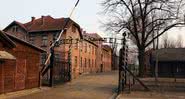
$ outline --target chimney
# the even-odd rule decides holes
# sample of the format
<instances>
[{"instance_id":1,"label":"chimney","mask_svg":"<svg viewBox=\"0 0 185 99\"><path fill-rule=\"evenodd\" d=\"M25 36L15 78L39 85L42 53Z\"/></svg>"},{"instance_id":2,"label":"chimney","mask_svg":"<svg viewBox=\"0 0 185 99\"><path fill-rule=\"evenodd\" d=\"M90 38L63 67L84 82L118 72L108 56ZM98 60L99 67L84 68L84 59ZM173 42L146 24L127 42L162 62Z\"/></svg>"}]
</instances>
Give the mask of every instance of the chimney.
<instances>
[{"instance_id":1,"label":"chimney","mask_svg":"<svg viewBox=\"0 0 185 99\"><path fill-rule=\"evenodd\" d=\"M41 21L43 26L44 24L44 17L46 16L41 16Z\"/></svg>"},{"instance_id":2,"label":"chimney","mask_svg":"<svg viewBox=\"0 0 185 99\"><path fill-rule=\"evenodd\" d=\"M35 19L35 17L31 17L31 21L32 23Z\"/></svg>"}]
</instances>

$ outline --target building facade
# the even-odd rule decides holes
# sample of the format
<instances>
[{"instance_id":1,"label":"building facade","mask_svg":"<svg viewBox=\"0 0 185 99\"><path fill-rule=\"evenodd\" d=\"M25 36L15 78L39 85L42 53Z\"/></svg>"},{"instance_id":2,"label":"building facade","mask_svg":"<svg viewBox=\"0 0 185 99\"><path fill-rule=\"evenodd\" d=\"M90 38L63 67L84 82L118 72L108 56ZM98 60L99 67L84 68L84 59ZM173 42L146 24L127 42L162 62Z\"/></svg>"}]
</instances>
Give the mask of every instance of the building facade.
<instances>
[{"instance_id":1,"label":"building facade","mask_svg":"<svg viewBox=\"0 0 185 99\"><path fill-rule=\"evenodd\" d=\"M102 51L103 49L102 53L103 57L102 55L102 61L103 63L102 64L101 71L106 72L107 71L111 71L112 69L112 51L111 47L107 45L103 45L103 48ZM102 68L103 68L103 69L102 70Z\"/></svg>"},{"instance_id":2,"label":"building facade","mask_svg":"<svg viewBox=\"0 0 185 99\"><path fill-rule=\"evenodd\" d=\"M83 36L84 38L89 40L96 44L97 46L96 50L95 48L96 52L96 58L95 60L96 72L100 72L111 71L112 69L112 48L110 46L106 45L103 44L104 41L102 37L96 33L89 33L83 32Z\"/></svg>"},{"instance_id":3,"label":"building facade","mask_svg":"<svg viewBox=\"0 0 185 99\"><path fill-rule=\"evenodd\" d=\"M163 49L156 50L152 52L151 59L149 60L151 60L150 64L151 62L150 69L151 67L151 72L153 76L155 75L155 71L156 67L154 66L159 66L157 68L157 72L159 77L169 77L180 78L184 78L185 76L185 57L184 57L185 55L184 50L185 52L185 48L161 48ZM157 62L157 65L156 64Z\"/></svg>"},{"instance_id":4,"label":"building facade","mask_svg":"<svg viewBox=\"0 0 185 99\"><path fill-rule=\"evenodd\" d=\"M39 87L40 85L40 67L41 63L40 59L41 53L45 53L45 51L40 48L37 47L28 43L28 42L22 40L16 37L6 33L2 31L0 31L0 52L2 53L0 61L1 61L0 64L0 93L10 92L15 91L32 88ZM4 58L2 57L3 55L4 57Z\"/></svg>"},{"instance_id":5,"label":"building facade","mask_svg":"<svg viewBox=\"0 0 185 99\"><path fill-rule=\"evenodd\" d=\"M55 48L55 60L59 61L59 63L64 63L64 61L68 61L69 59L69 51L71 58L70 56L71 63L70 61L71 67L71 72L72 78L76 78L77 77L81 74L96 72L102 71L103 59L103 51L106 51L102 47L103 44L102 41L92 41L86 38L91 37L100 39L101 38L98 34L94 33L89 34L88 37L83 33L82 32L81 28L77 23L72 20L68 18L54 18L50 16L41 16L43 17L37 19L34 17L31 18L31 21L24 24L16 21L13 22L4 29L6 32L16 36L23 40L28 41L28 42L37 46L40 47L48 52L49 52L50 44L56 40L59 34L62 30L66 22L68 21L68 23L61 37L61 42ZM67 40L65 39L73 39L72 44L64 44L63 40ZM44 63L47 55L43 54L42 57L42 63ZM54 72L57 72L57 67ZM103 70L103 71L107 71L108 69L107 70Z\"/></svg>"}]
</instances>

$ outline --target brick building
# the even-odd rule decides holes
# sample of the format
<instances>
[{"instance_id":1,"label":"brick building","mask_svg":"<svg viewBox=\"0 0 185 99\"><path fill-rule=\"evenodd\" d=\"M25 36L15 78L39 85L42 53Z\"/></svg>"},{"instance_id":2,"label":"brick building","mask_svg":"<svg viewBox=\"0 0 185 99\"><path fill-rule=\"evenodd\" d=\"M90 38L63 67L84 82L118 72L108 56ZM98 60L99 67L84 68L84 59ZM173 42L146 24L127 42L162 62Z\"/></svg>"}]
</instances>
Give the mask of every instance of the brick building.
<instances>
[{"instance_id":1,"label":"brick building","mask_svg":"<svg viewBox=\"0 0 185 99\"><path fill-rule=\"evenodd\" d=\"M41 18L35 19L35 17L32 17L31 21L27 23L23 24L19 22L15 21L13 22L4 29L4 31L5 31L20 38L21 39L25 40L35 45L40 47L48 52L49 52L50 43L57 39L58 34L61 32L64 25L67 20L70 20L66 28L68 29L63 33L61 39L69 39L70 37L73 39L82 39L82 35L80 30L80 26L72 20L67 18L59 18L55 19L50 16L42 16ZM76 56L79 56L80 51L78 47L79 46L77 46L73 44L72 49L72 55L71 59L72 65L72 73L74 78L77 76L75 75L80 73L78 71L79 69L79 65L76 64L79 64L79 58ZM66 62L68 57L69 44L63 45L65 44L60 44L59 46L55 47L55 57L57 61L66 60ZM46 59L46 55L43 54L42 59L42 63L44 63Z\"/></svg>"},{"instance_id":2,"label":"brick building","mask_svg":"<svg viewBox=\"0 0 185 99\"><path fill-rule=\"evenodd\" d=\"M112 51L111 47L107 45L103 45L103 52L102 50L103 56L103 60L102 58L103 66L103 71L111 71L112 69Z\"/></svg>"},{"instance_id":3,"label":"brick building","mask_svg":"<svg viewBox=\"0 0 185 99\"><path fill-rule=\"evenodd\" d=\"M70 20L66 28L64 33L62 35L61 40L64 39L74 39L78 41L78 43L73 42L71 49L71 62L72 78L76 78L79 75L84 73L88 73L101 71L101 65L103 65L103 62L98 60L101 60L103 55L102 45L102 41L96 42L90 41L92 40L86 39L89 37L97 38L101 38L98 34L94 33L88 35L90 36L86 37L82 32L82 31L80 27L77 23L72 20L68 18L54 18L50 16L41 16L43 17L37 19L34 17L32 17L30 22L24 23L25 24L15 21L13 22L4 29L4 31L31 43L35 45L40 47L48 52L49 52L50 43L54 41L60 32L61 32L64 25L67 21L68 20ZM63 61L68 61L68 56L69 48L70 44L59 44L55 49L55 60L62 61L61 63L63 63ZM42 57L42 63L44 63L47 55L43 54ZM60 70L56 68L55 70ZM58 71L53 71L56 72Z\"/></svg>"},{"instance_id":4,"label":"brick building","mask_svg":"<svg viewBox=\"0 0 185 99\"><path fill-rule=\"evenodd\" d=\"M96 68L96 72L111 71L112 69L112 51L111 47L107 45L103 45L103 38L99 35L96 33L88 33L84 32L83 35L83 37L89 40L93 40L91 41L96 44L98 47L96 49L96 62L95 60Z\"/></svg>"},{"instance_id":5,"label":"brick building","mask_svg":"<svg viewBox=\"0 0 185 99\"><path fill-rule=\"evenodd\" d=\"M41 53L44 53L45 51L33 45L29 44L29 43L18 38L9 34L5 34L5 32L1 31L0 32L0 52L1 56L0 61L0 93L2 93L20 90L32 88L41 86L40 85L40 70L39 72L41 62L40 59Z\"/></svg>"}]
</instances>

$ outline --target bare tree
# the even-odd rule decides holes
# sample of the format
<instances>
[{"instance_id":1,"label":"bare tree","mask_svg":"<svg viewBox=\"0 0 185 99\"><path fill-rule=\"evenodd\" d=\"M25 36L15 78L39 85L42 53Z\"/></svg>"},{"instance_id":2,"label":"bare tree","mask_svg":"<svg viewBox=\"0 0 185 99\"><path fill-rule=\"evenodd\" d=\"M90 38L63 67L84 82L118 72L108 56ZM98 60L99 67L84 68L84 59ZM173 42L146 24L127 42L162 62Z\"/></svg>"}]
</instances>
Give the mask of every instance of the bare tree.
<instances>
[{"instance_id":1,"label":"bare tree","mask_svg":"<svg viewBox=\"0 0 185 99\"><path fill-rule=\"evenodd\" d=\"M162 39L161 49L162 48L182 48L183 47L183 43L181 35L178 35L177 40L175 40L171 38L169 38L167 34L165 34Z\"/></svg>"},{"instance_id":2,"label":"bare tree","mask_svg":"<svg viewBox=\"0 0 185 99\"><path fill-rule=\"evenodd\" d=\"M171 48L169 47L174 45L172 44L171 43L171 42L168 37L168 34L164 34L162 38L162 41L161 48Z\"/></svg>"},{"instance_id":3,"label":"bare tree","mask_svg":"<svg viewBox=\"0 0 185 99\"><path fill-rule=\"evenodd\" d=\"M144 67L144 61L145 49L156 39L170 29L176 26L180 26L184 25L184 17L183 13L184 5L185 0L105 0L101 3L104 8L104 14L108 20L104 25L106 29L106 30L119 32L120 33L124 33L122 32L126 31L132 35L133 37L138 49L139 55L138 53L139 63L139 75L143 77ZM152 34L155 33L155 35Z\"/></svg>"},{"instance_id":4,"label":"bare tree","mask_svg":"<svg viewBox=\"0 0 185 99\"><path fill-rule=\"evenodd\" d=\"M178 37L176 43L176 47L178 48L182 48L183 46L183 40L181 35L178 35Z\"/></svg>"}]
</instances>

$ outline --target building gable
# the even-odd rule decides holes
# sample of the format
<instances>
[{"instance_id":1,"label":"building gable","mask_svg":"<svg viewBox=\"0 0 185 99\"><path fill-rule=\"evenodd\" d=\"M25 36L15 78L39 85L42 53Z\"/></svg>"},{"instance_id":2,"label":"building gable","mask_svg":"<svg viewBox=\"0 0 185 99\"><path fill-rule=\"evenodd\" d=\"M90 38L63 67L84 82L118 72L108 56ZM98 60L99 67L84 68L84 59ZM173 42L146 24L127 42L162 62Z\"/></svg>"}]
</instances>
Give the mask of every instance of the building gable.
<instances>
[{"instance_id":1,"label":"building gable","mask_svg":"<svg viewBox=\"0 0 185 99\"><path fill-rule=\"evenodd\" d=\"M69 18L54 18L50 16L42 16L42 17L37 19L33 19L33 20L27 23L23 24L27 29L29 33L41 32L56 31L61 31L64 27L66 24L67 21L68 23L66 27L67 28L69 28L74 25L77 29L80 34L81 39L82 37L82 35L81 30L79 25L71 19Z\"/></svg>"},{"instance_id":2,"label":"building gable","mask_svg":"<svg viewBox=\"0 0 185 99\"><path fill-rule=\"evenodd\" d=\"M27 30L25 26L21 23L16 21L13 21L13 22L3 29L3 31L7 31L5 32L10 31L12 31L14 26L16 26L20 29L21 29L25 32L27 32Z\"/></svg>"},{"instance_id":3,"label":"building gable","mask_svg":"<svg viewBox=\"0 0 185 99\"><path fill-rule=\"evenodd\" d=\"M27 30L22 23L20 23L16 21L13 22L9 25L2 31L4 31L10 34L14 35L19 38L25 40L26 40L27 34Z\"/></svg>"},{"instance_id":4,"label":"building gable","mask_svg":"<svg viewBox=\"0 0 185 99\"><path fill-rule=\"evenodd\" d=\"M12 48L16 47L16 45L7 35L6 37L6 33L5 35L3 31L0 31L0 38L1 44L4 46L8 46L6 47Z\"/></svg>"}]
</instances>

